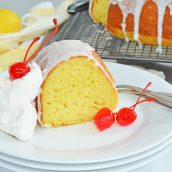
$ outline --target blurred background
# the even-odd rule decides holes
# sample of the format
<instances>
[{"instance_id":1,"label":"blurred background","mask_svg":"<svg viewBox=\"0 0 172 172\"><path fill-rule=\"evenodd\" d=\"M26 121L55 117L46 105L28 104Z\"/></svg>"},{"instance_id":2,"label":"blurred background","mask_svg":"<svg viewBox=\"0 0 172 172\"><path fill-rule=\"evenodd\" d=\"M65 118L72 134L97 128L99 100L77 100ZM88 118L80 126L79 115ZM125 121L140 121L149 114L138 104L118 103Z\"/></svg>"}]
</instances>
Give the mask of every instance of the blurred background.
<instances>
[{"instance_id":1,"label":"blurred background","mask_svg":"<svg viewBox=\"0 0 172 172\"><path fill-rule=\"evenodd\" d=\"M24 0L26 1L22 0L0 0L0 8L7 8L12 10L16 12L17 14L22 15L28 12L30 8L34 6L34 5L40 3L40 2L44 2L47 0ZM54 5L55 7L62 2L64 1L62 0L51 0L51 1Z\"/></svg>"}]
</instances>

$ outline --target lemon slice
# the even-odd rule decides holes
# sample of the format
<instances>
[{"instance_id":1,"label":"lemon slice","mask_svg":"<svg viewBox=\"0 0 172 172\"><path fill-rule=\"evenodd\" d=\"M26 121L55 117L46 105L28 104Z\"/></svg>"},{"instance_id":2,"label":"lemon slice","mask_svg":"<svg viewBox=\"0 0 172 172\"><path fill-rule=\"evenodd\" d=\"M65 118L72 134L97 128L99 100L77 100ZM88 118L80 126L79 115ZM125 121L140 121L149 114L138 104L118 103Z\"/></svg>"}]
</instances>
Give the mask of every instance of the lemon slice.
<instances>
[{"instance_id":1,"label":"lemon slice","mask_svg":"<svg viewBox=\"0 0 172 172\"><path fill-rule=\"evenodd\" d=\"M6 9L0 8L0 33L9 33L16 32L21 30L22 26L21 18L14 12L10 10Z\"/></svg>"}]
</instances>

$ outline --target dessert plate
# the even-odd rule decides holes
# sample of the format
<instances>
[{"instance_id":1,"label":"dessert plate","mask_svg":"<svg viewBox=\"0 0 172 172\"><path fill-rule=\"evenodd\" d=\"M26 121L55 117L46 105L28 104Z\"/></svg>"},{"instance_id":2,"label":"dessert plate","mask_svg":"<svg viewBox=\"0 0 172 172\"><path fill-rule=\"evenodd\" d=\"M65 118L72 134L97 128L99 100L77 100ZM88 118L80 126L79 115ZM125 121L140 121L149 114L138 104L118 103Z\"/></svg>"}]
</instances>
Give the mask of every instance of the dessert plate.
<instances>
[{"instance_id":1,"label":"dessert plate","mask_svg":"<svg viewBox=\"0 0 172 172\"><path fill-rule=\"evenodd\" d=\"M99 132L95 127L93 122L72 126L53 128L41 128L37 127L33 136L32 140L26 143L21 142L14 138L0 131L0 152L13 156L24 159L42 162L71 164L84 163L91 163L102 162L124 158L135 155L152 148L169 138L172 134L172 129L171 125L172 121L172 111L155 103L145 103L137 107L138 118L135 123L127 127L122 127L115 125L109 129L103 132ZM131 67L126 65L122 65L110 62L105 63L115 79L117 84L128 84L136 86L143 87L149 82L153 82L152 90L157 91L172 92L172 86L160 78L152 74L137 68ZM118 109L125 106L129 106L135 103L137 97L133 95L120 94L120 101Z\"/></svg>"},{"instance_id":2,"label":"dessert plate","mask_svg":"<svg viewBox=\"0 0 172 172\"><path fill-rule=\"evenodd\" d=\"M172 147L171 143L170 145L163 149L158 152L155 153L147 157L131 163L126 164L121 166L110 168L101 169L97 170L91 170L91 172L125 172L133 170L143 166L155 160L164 154L172 148ZM1 160L0 161L0 166L13 171L14 170L18 172L50 172L54 172L50 170L46 170L31 168L22 166L14 164ZM56 170L56 172L64 172L60 170L61 171Z\"/></svg>"},{"instance_id":3,"label":"dessert plate","mask_svg":"<svg viewBox=\"0 0 172 172\"><path fill-rule=\"evenodd\" d=\"M167 147L171 145L172 145L172 137L171 137L156 147L142 153L132 156L118 160L103 162L99 163L83 164L60 164L44 163L32 161L25 160L9 156L8 156L4 154L0 154L0 159L6 161L6 162L22 166L32 168L45 170L60 171L75 171L94 170L103 169L108 168L117 167L131 163L145 158L155 154L156 153L160 152Z\"/></svg>"}]
</instances>

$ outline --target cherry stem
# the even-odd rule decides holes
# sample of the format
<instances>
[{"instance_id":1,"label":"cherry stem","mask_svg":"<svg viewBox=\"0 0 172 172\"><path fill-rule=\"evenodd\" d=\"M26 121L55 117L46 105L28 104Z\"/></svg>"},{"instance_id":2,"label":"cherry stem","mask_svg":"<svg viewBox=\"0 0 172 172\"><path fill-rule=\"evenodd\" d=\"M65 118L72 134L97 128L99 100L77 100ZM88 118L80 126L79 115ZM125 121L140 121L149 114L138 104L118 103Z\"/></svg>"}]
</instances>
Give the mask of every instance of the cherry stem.
<instances>
[{"instance_id":1,"label":"cherry stem","mask_svg":"<svg viewBox=\"0 0 172 172\"><path fill-rule=\"evenodd\" d=\"M28 54L30 50L34 43L38 41L40 38L41 37L37 37L35 38L34 38L32 42L28 48L25 55L23 62L25 62Z\"/></svg>"},{"instance_id":2,"label":"cherry stem","mask_svg":"<svg viewBox=\"0 0 172 172\"><path fill-rule=\"evenodd\" d=\"M132 107L134 111L136 107L141 98L146 91L149 86L151 86L152 82L149 82L146 86L142 91L138 99L137 100L136 104L132 106Z\"/></svg>"},{"instance_id":3,"label":"cherry stem","mask_svg":"<svg viewBox=\"0 0 172 172\"><path fill-rule=\"evenodd\" d=\"M26 62L28 63L30 61L34 58L37 54L47 43L58 31L58 28L57 19L53 19L53 22L55 26L54 30L50 33L50 34L39 47L30 57Z\"/></svg>"},{"instance_id":4,"label":"cherry stem","mask_svg":"<svg viewBox=\"0 0 172 172\"><path fill-rule=\"evenodd\" d=\"M129 106L130 109L137 105L142 103L145 102L153 102L157 100L156 98L150 97L148 98L138 102L130 107ZM116 112L117 113L112 113L115 115L118 113ZM133 108L133 110L134 110L134 109Z\"/></svg>"},{"instance_id":5,"label":"cherry stem","mask_svg":"<svg viewBox=\"0 0 172 172\"><path fill-rule=\"evenodd\" d=\"M156 98L151 97L149 98L148 98L137 103L130 107L130 109L137 105L142 103L145 102L152 102L156 101ZM134 109L133 108L133 110L134 110Z\"/></svg>"}]
</instances>

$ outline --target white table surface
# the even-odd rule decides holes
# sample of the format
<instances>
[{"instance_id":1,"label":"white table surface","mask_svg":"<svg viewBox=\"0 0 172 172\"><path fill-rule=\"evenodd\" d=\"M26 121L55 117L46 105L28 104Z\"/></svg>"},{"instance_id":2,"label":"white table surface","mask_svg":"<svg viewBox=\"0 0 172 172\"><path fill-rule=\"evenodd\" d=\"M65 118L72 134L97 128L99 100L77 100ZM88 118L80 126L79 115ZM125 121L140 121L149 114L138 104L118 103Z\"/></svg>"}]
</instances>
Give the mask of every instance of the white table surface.
<instances>
[{"instance_id":1,"label":"white table surface","mask_svg":"<svg viewBox=\"0 0 172 172\"><path fill-rule=\"evenodd\" d=\"M132 172L172 172L172 147L170 150L160 157L152 162L142 167L131 171ZM9 0L3 1L5 0L0 0L0 8L7 8L11 9L15 11L20 15L25 14L23 13L28 12L28 8L29 10L34 4L45 1L43 0L25 0L27 1L19 0ZM51 0L56 7L60 2L64 1L62 0ZM0 172L15 172L13 171L0 167ZM22 4L22 6L20 5L16 5L18 4Z\"/></svg>"}]
</instances>

